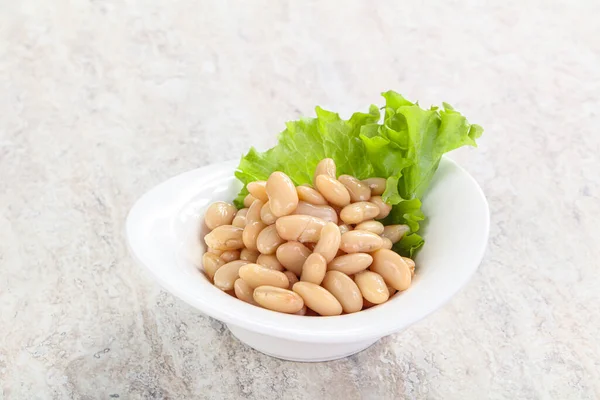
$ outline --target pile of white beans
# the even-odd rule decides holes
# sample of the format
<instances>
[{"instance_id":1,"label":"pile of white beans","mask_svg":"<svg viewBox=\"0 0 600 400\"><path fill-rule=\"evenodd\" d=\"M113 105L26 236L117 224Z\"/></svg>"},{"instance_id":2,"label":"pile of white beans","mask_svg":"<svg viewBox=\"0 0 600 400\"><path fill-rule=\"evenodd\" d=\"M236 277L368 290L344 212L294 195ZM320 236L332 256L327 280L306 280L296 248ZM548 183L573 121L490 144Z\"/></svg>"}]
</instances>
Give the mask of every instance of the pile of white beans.
<instances>
[{"instance_id":1,"label":"pile of white beans","mask_svg":"<svg viewBox=\"0 0 600 400\"><path fill-rule=\"evenodd\" d=\"M290 314L331 316L356 312L387 301L394 293L408 289L414 275L415 263L409 258L402 257L390 249L410 229L405 225L384 225L376 219L386 218L392 208L381 199L387 181L383 178L372 178L361 181L349 175L336 176L336 166L332 159L324 159L318 164L314 177L314 187L304 185L296 187L288 176L281 172L273 172L267 181L255 181L246 185L249 193L244 202L245 208L238 210L231 203L217 202L210 205L205 216L205 224L212 231L204 237L208 249L202 260L205 273L215 286L245 302L271 310Z\"/></svg>"}]
</instances>

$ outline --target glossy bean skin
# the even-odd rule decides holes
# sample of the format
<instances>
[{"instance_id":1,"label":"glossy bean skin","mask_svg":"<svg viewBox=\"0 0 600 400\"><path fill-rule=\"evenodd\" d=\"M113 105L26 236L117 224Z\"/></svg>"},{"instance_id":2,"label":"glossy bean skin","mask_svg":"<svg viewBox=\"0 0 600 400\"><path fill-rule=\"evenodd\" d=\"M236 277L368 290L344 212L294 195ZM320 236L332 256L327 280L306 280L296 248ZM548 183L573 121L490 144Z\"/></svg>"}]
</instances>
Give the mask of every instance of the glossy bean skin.
<instances>
[{"instance_id":1,"label":"glossy bean skin","mask_svg":"<svg viewBox=\"0 0 600 400\"><path fill-rule=\"evenodd\" d=\"M250 304L258 306L258 303L255 302L253 296L254 288L250 287L243 279L239 278L234 282L234 292L237 298L241 300Z\"/></svg>"},{"instance_id":2,"label":"glossy bean skin","mask_svg":"<svg viewBox=\"0 0 600 400\"><path fill-rule=\"evenodd\" d=\"M362 182L370 188L372 197L373 196L379 196L383 194L385 190L386 186L386 179L382 178L369 178L362 181Z\"/></svg>"},{"instance_id":3,"label":"glossy bean skin","mask_svg":"<svg viewBox=\"0 0 600 400\"><path fill-rule=\"evenodd\" d=\"M333 260L338 252L341 240L341 234L339 228L335 223L329 222L322 228L321 232L320 237L313 251L315 253L321 254L325 259L327 263Z\"/></svg>"},{"instance_id":4,"label":"glossy bean skin","mask_svg":"<svg viewBox=\"0 0 600 400\"><path fill-rule=\"evenodd\" d=\"M347 253L357 253L355 252L368 253L380 249L383 245L383 241L381 237L369 231L354 230L349 232L344 233L341 237L340 249Z\"/></svg>"},{"instance_id":5,"label":"glossy bean skin","mask_svg":"<svg viewBox=\"0 0 600 400\"><path fill-rule=\"evenodd\" d=\"M368 220L360 223L354 228L357 230L364 230L372 232L378 235L381 235L384 231L384 226L381 222L372 220Z\"/></svg>"},{"instance_id":6,"label":"glossy bean skin","mask_svg":"<svg viewBox=\"0 0 600 400\"><path fill-rule=\"evenodd\" d=\"M269 199L270 209L274 216L281 217L293 213L297 206L299 201L295 186L289 177L282 172L277 171L272 173L269 177L266 184L266 191Z\"/></svg>"},{"instance_id":7,"label":"glossy bean skin","mask_svg":"<svg viewBox=\"0 0 600 400\"><path fill-rule=\"evenodd\" d=\"M316 205L328 205L327 201L319 192L312 188L308 186L298 186L296 189L300 201L311 204Z\"/></svg>"},{"instance_id":8,"label":"glossy bean skin","mask_svg":"<svg viewBox=\"0 0 600 400\"><path fill-rule=\"evenodd\" d=\"M244 208L239 210L238 210L232 222L232 225L243 229L246 225L246 217L248 210L248 208Z\"/></svg>"},{"instance_id":9,"label":"glossy bean skin","mask_svg":"<svg viewBox=\"0 0 600 400\"><path fill-rule=\"evenodd\" d=\"M224 251L229 250L236 250L245 247L242 238L243 229L229 225L221 225L205 236L204 239L208 247L211 248Z\"/></svg>"},{"instance_id":10,"label":"glossy bean skin","mask_svg":"<svg viewBox=\"0 0 600 400\"><path fill-rule=\"evenodd\" d=\"M343 309L338 300L329 292L324 288L313 283L300 281L294 284L293 291L299 294L302 298L307 307L313 310L322 316L333 316L342 314Z\"/></svg>"},{"instance_id":11,"label":"glossy bean skin","mask_svg":"<svg viewBox=\"0 0 600 400\"><path fill-rule=\"evenodd\" d=\"M288 241L277 248L276 255L279 262L288 270L299 276L301 275L303 264L311 253L309 249L301 243L294 241Z\"/></svg>"},{"instance_id":12,"label":"glossy bean skin","mask_svg":"<svg viewBox=\"0 0 600 400\"><path fill-rule=\"evenodd\" d=\"M372 196L370 200L370 202L376 204L380 211L379 214L374 218L378 219L382 219L388 216L392 208L392 206L384 202L381 196Z\"/></svg>"},{"instance_id":13,"label":"glossy bean skin","mask_svg":"<svg viewBox=\"0 0 600 400\"><path fill-rule=\"evenodd\" d=\"M392 241L388 238L382 237L382 249L386 249L391 250L393 246L393 245Z\"/></svg>"},{"instance_id":14,"label":"glossy bean skin","mask_svg":"<svg viewBox=\"0 0 600 400\"><path fill-rule=\"evenodd\" d=\"M316 180L319 175L325 175L334 179L337 177L336 172L336 166L334 161L330 158L325 158L318 163L315 169L315 173L314 175L313 182L316 186Z\"/></svg>"},{"instance_id":15,"label":"glossy bean skin","mask_svg":"<svg viewBox=\"0 0 600 400\"><path fill-rule=\"evenodd\" d=\"M268 198L266 190L266 181L256 181L248 183L247 188L250 194L255 198L262 201L264 203L268 202Z\"/></svg>"},{"instance_id":16,"label":"glossy bean skin","mask_svg":"<svg viewBox=\"0 0 600 400\"><path fill-rule=\"evenodd\" d=\"M315 284L320 285L325 276L327 269L327 262L324 256L318 253L311 253L306 260L303 266L300 281L310 282Z\"/></svg>"},{"instance_id":17,"label":"glossy bean skin","mask_svg":"<svg viewBox=\"0 0 600 400\"><path fill-rule=\"evenodd\" d=\"M355 275L354 280L361 292L363 297L370 302L374 304L381 304L388 300L390 295L386 284L382 276L374 272L366 270L368 271L363 271Z\"/></svg>"},{"instance_id":18,"label":"glossy bean skin","mask_svg":"<svg viewBox=\"0 0 600 400\"><path fill-rule=\"evenodd\" d=\"M269 202L267 202L261 207L260 217L263 223L267 224L265 225L270 225L274 224L277 219L277 218L272 212L270 208Z\"/></svg>"},{"instance_id":19,"label":"glossy bean skin","mask_svg":"<svg viewBox=\"0 0 600 400\"><path fill-rule=\"evenodd\" d=\"M334 222L336 225L338 222L338 216L335 210L331 207L327 205L315 205L301 201L300 200L294 214L299 215L307 215L319 218L327 222Z\"/></svg>"},{"instance_id":20,"label":"glossy bean skin","mask_svg":"<svg viewBox=\"0 0 600 400\"><path fill-rule=\"evenodd\" d=\"M211 230L223 225L231 225L237 211L235 207L231 204L224 202L220 201L211 204L207 209L205 216L205 222L208 228Z\"/></svg>"},{"instance_id":21,"label":"glossy bean skin","mask_svg":"<svg viewBox=\"0 0 600 400\"><path fill-rule=\"evenodd\" d=\"M260 286L255 289L253 295L254 300L263 307L270 310L275 311L292 314L299 312L304 306L304 302L301 296L290 290L269 286Z\"/></svg>"},{"instance_id":22,"label":"glossy bean skin","mask_svg":"<svg viewBox=\"0 0 600 400\"><path fill-rule=\"evenodd\" d=\"M411 259L407 257L402 257L406 264L408 265L411 272L411 277L414 277L415 271L415 265L416 267L414 260Z\"/></svg>"},{"instance_id":23,"label":"glossy bean skin","mask_svg":"<svg viewBox=\"0 0 600 400\"><path fill-rule=\"evenodd\" d=\"M325 276L322 282L322 286L332 294L340 303L345 313L352 313L360 311L363 305L363 297L356 283L347 275L338 271L328 271Z\"/></svg>"},{"instance_id":24,"label":"glossy bean skin","mask_svg":"<svg viewBox=\"0 0 600 400\"><path fill-rule=\"evenodd\" d=\"M322 228L326 225L325 221L319 218L306 215L291 215L279 218L275 224L277 232L282 239L290 241L309 242L318 242Z\"/></svg>"},{"instance_id":25,"label":"glossy bean skin","mask_svg":"<svg viewBox=\"0 0 600 400\"><path fill-rule=\"evenodd\" d=\"M277 230L275 225L269 225L260 232L256 241L256 245L259 252L267 255L274 254L276 250L281 244L285 242L282 238L278 235Z\"/></svg>"},{"instance_id":26,"label":"glossy bean skin","mask_svg":"<svg viewBox=\"0 0 600 400\"><path fill-rule=\"evenodd\" d=\"M236 250L226 250L228 251L224 251L221 255L220 258L226 263L240 259L240 251Z\"/></svg>"},{"instance_id":27,"label":"glossy bean skin","mask_svg":"<svg viewBox=\"0 0 600 400\"><path fill-rule=\"evenodd\" d=\"M260 254L258 251L255 251L244 248L240 253L240 260L243 260L248 261L254 263L256 262Z\"/></svg>"},{"instance_id":28,"label":"glossy bean skin","mask_svg":"<svg viewBox=\"0 0 600 400\"><path fill-rule=\"evenodd\" d=\"M370 270L382 276L387 285L388 285L399 291L405 290L409 288L411 283L411 272L409 267L400 255L399 255L393 251L385 249L381 249L372 253L373 259Z\"/></svg>"},{"instance_id":29,"label":"glossy bean skin","mask_svg":"<svg viewBox=\"0 0 600 400\"><path fill-rule=\"evenodd\" d=\"M215 254L207 252L203 254L202 259L202 263L204 271L210 280L214 279L214 275L219 268L226 263L220 257Z\"/></svg>"},{"instance_id":30,"label":"glossy bean skin","mask_svg":"<svg viewBox=\"0 0 600 400\"><path fill-rule=\"evenodd\" d=\"M240 260L236 260L225 264L220 267L216 272L214 276L214 285L218 288L224 291L232 290L235 282L239 277L239 270L242 266L247 264L247 261Z\"/></svg>"},{"instance_id":31,"label":"glossy bean skin","mask_svg":"<svg viewBox=\"0 0 600 400\"><path fill-rule=\"evenodd\" d=\"M247 248L254 251L258 250L257 247L256 242L259 234L266 226L262 221L260 217L260 212L264 203L259 200L255 200L249 209L246 215L246 225L243 231L243 243L245 246Z\"/></svg>"},{"instance_id":32,"label":"glossy bean skin","mask_svg":"<svg viewBox=\"0 0 600 400\"><path fill-rule=\"evenodd\" d=\"M334 178L326 175L318 175L316 178L316 188L330 204L340 207L344 207L350 204L350 195L346 187Z\"/></svg>"},{"instance_id":33,"label":"glossy bean skin","mask_svg":"<svg viewBox=\"0 0 600 400\"><path fill-rule=\"evenodd\" d=\"M367 201L371 198L371 190L368 185L365 184L361 181L352 176L348 175L341 175L338 179L346 188L350 195L352 202Z\"/></svg>"},{"instance_id":34,"label":"glossy bean skin","mask_svg":"<svg viewBox=\"0 0 600 400\"><path fill-rule=\"evenodd\" d=\"M244 199L243 203L245 208L249 208L253 203L256 199L257 200L253 195L249 194L244 198Z\"/></svg>"},{"instance_id":35,"label":"glossy bean skin","mask_svg":"<svg viewBox=\"0 0 600 400\"><path fill-rule=\"evenodd\" d=\"M338 227L341 235L352 230L351 226L350 226L346 224L340 224Z\"/></svg>"},{"instance_id":36,"label":"glossy bean skin","mask_svg":"<svg viewBox=\"0 0 600 400\"><path fill-rule=\"evenodd\" d=\"M367 269L371 264L374 258L370 255L365 253L353 253L339 256L333 259L328 265L328 271L338 271L344 273L348 275L352 275Z\"/></svg>"},{"instance_id":37,"label":"glossy bean skin","mask_svg":"<svg viewBox=\"0 0 600 400\"><path fill-rule=\"evenodd\" d=\"M349 225L354 224L358 224L364 221L372 219L379 215L380 211L379 207L375 204L370 202L357 202L348 205L342 209L340 213L340 217L344 223Z\"/></svg>"},{"instance_id":38,"label":"glossy bean skin","mask_svg":"<svg viewBox=\"0 0 600 400\"><path fill-rule=\"evenodd\" d=\"M280 263L275 255L270 255L262 254L260 255L259 255L255 263L256 263L265 267L271 269L279 271L284 271L284 266Z\"/></svg>"},{"instance_id":39,"label":"glossy bean skin","mask_svg":"<svg viewBox=\"0 0 600 400\"><path fill-rule=\"evenodd\" d=\"M284 271L284 273L288 279L289 283L288 289L291 290L294 284L299 281L298 277L293 272L289 271Z\"/></svg>"},{"instance_id":40,"label":"glossy bean skin","mask_svg":"<svg viewBox=\"0 0 600 400\"><path fill-rule=\"evenodd\" d=\"M209 247L207 250L208 253L211 253L216 255L219 256L224 252L223 250L219 250L212 248Z\"/></svg>"},{"instance_id":41,"label":"glossy bean skin","mask_svg":"<svg viewBox=\"0 0 600 400\"><path fill-rule=\"evenodd\" d=\"M404 236L404 235L410 231L409 225L389 225L384 227L384 231L381 235L382 237L390 239L392 243L396 243L400 241Z\"/></svg>"},{"instance_id":42,"label":"glossy bean skin","mask_svg":"<svg viewBox=\"0 0 600 400\"><path fill-rule=\"evenodd\" d=\"M289 285L289 281L285 274L282 272L270 269L257 264L250 263L242 266L239 270L239 277L245 281L250 287L254 288L265 285L283 288L287 288Z\"/></svg>"}]
</instances>

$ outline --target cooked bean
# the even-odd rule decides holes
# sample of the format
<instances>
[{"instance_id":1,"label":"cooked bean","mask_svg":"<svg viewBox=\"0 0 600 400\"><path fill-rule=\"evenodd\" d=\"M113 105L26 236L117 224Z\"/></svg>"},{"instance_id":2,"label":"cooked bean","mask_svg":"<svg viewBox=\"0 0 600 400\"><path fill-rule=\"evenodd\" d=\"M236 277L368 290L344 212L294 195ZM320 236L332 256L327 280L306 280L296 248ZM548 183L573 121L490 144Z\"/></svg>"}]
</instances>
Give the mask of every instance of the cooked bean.
<instances>
[{"instance_id":1,"label":"cooked bean","mask_svg":"<svg viewBox=\"0 0 600 400\"><path fill-rule=\"evenodd\" d=\"M367 201L371 198L371 190L369 186L352 176L348 175L341 175L338 179L346 188L350 195L352 202Z\"/></svg>"},{"instance_id":2,"label":"cooked bean","mask_svg":"<svg viewBox=\"0 0 600 400\"><path fill-rule=\"evenodd\" d=\"M354 279L364 298L374 304L381 304L389 299L389 292L386 284L382 276L374 272L366 270L368 271L363 271L355 275Z\"/></svg>"},{"instance_id":3,"label":"cooked bean","mask_svg":"<svg viewBox=\"0 0 600 400\"><path fill-rule=\"evenodd\" d=\"M274 254L276 250L281 244L285 242L282 238L278 235L277 230L275 225L269 225L260 232L256 241L256 245L258 250L261 254Z\"/></svg>"},{"instance_id":4,"label":"cooked bean","mask_svg":"<svg viewBox=\"0 0 600 400\"><path fill-rule=\"evenodd\" d=\"M298 277L293 272L289 271L284 271L284 273L288 279L289 281L289 285L288 289L291 290L294 284L299 281Z\"/></svg>"},{"instance_id":5,"label":"cooked bean","mask_svg":"<svg viewBox=\"0 0 600 400\"><path fill-rule=\"evenodd\" d=\"M262 206L261 210L260 215L262 222L268 225L274 224L277 219L277 218L272 212L270 208L269 202L268 201Z\"/></svg>"},{"instance_id":6,"label":"cooked bean","mask_svg":"<svg viewBox=\"0 0 600 400\"><path fill-rule=\"evenodd\" d=\"M315 205L326 205L328 204L325 198L317 191L311 187L305 185L296 187L296 190L300 201L303 201Z\"/></svg>"},{"instance_id":7,"label":"cooked bean","mask_svg":"<svg viewBox=\"0 0 600 400\"><path fill-rule=\"evenodd\" d=\"M338 220L338 216L336 212L332 207L325 205L315 205L301 201L300 201L294 213L298 215L308 215L316 217L328 222L330 221L337 224Z\"/></svg>"},{"instance_id":8,"label":"cooked bean","mask_svg":"<svg viewBox=\"0 0 600 400\"><path fill-rule=\"evenodd\" d=\"M386 283L388 285L399 291L407 290L411 283L411 274L410 269L402 257L393 251L385 249L381 249L372 253L373 258L373 262L370 269L382 276Z\"/></svg>"},{"instance_id":9,"label":"cooked bean","mask_svg":"<svg viewBox=\"0 0 600 400\"><path fill-rule=\"evenodd\" d=\"M327 268L327 262L324 256L318 253L314 253L309 255L304 264L302 269L300 281L312 282L317 285L320 285L325 275Z\"/></svg>"},{"instance_id":10,"label":"cooked bean","mask_svg":"<svg viewBox=\"0 0 600 400\"><path fill-rule=\"evenodd\" d=\"M341 224L337 227L339 227L340 234L343 234L352 230L352 227L346 224Z\"/></svg>"},{"instance_id":11,"label":"cooked bean","mask_svg":"<svg viewBox=\"0 0 600 400\"><path fill-rule=\"evenodd\" d=\"M319 239L313 251L320 254L329 262L334 259L339 249L341 239L341 235L339 227L333 222L329 222L322 228Z\"/></svg>"},{"instance_id":12,"label":"cooked bean","mask_svg":"<svg viewBox=\"0 0 600 400\"><path fill-rule=\"evenodd\" d=\"M239 270L239 277L243 279L249 286L254 288L265 285L286 288L289 286L289 281L285 274L282 272L270 269L257 264L250 263L243 266Z\"/></svg>"},{"instance_id":13,"label":"cooked bean","mask_svg":"<svg viewBox=\"0 0 600 400\"><path fill-rule=\"evenodd\" d=\"M220 257L215 254L207 252L203 254L202 258L202 262L203 268L207 276L212 280L216 271L225 263Z\"/></svg>"},{"instance_id":14,"label":"cooked bean","mask_svg":"<svg viewBox=\"0 0 600 400\"><path fill-rule=\"evenodd\" d=\"M368 254L364 253L353 253L339 256L333 259L328 265L328 270L338 271L350 275L355 274L364 270L368 268L371 264L373 260L372 256Z\"/></svg>"},{"instance_id":15,"label":"cooked bean","mask_svg":"<svg viewBox=\"0 0 600 400\"><path fill-rule=\"evenodd\" d=\"M226 225L231 225L236 213L236 208L231 204L224 202L220 201L211 204L207 209L205 216L205 222L208 228L212 230L219 226Z\"/></svg>"},{"instance_id":16,"label":"cooked bean","mask_svg":"<svg viewBox=\"0 0 600 400\"><path fill-rule=\"evenodd\" d=\"M282 172L277 171L272 173L267 181L266 190L268 195L271 212L277 217L280 217L291 214L296 208L299 201L295 186L289 177Z\"/></svg>"},{"instance_id":17,"label":"cooked bean","mask_svg":"<svg viewBox=\"0 0 600 400\"><path fill-rule=\"evenodd\" d=\"M364 221L374 219L380 212L379 207L373 203L369 202L364 202L360 202L352 203L343 208L340 213L340 218L347 224L358 224Z\"/></svg>"},{"instance_id":18,"label":"cooked bean","mask_svg":"<svg viewBox=\"0 0 600 400\"><path fill-rule=\"evenodd\" d=\"M278 260L285 268L299 276L301 275L302 267L307 258L311 253L309 249L301 243L296 241L290 241L281 245L277 248L276 255Z\"/></svg>"},{"instance_id":19,"label":"cooked bean","mask_svg":"<svg viewBox=\"0 0 600 400\"><path fill-rule=\"evenodd\" d=\"M235 282L239 277L239 269L244 265L248 264L248 262L241 260L237 260L225 264L218 268L214 276L214 285L220 289L225 291L232 290Z\"/></svg>"},{"instance_id":20,"label":"cooked bean","mask_svg":"<svg viewBox=\"0 0 600 400\"><path fill-rule=\"evenodd\" d=\"M204 239L208 247L223 251L240 249L244 247L244 244L242 238L243 229L230 225L221 225L205 236Z\"/></svg>"},{"instance_id":21,"label":"cooked bean","mask_svg":"<svg viewBox=\"0 0 600 400\"><path fill-rule=\"evenodd\" d=\"M254 300L263 307L275 311L293 314L298 312L304 307L304 302L301 296L290 290L269 286L260 286L255 289L253 296Z\"/></svg>"},{"instance_id":22,"label":"cooked bean","mask_svg":"<svg viewBox=\"0 0 600 400\"><path fill-rule=\"evenodd\" d=\"M385 227L383 232L381 235L382 237L390 239L394 243L399 242L410 229L407 225L389 225Z\"/></svg>"},{"instance_id":23,"label":"cooked bean","mask_svg":"<svg viewBox=\"0 0 600 400\"><path fill-rule=\"evenodd\" d=\"M220 258L226 263L240 259L240 251L236 250L226 250L228 251L224 251L221 255Z\"/></svg>"},{"instance_id":24,"label":"cooked bean","mask_svg":"<svg viewBox=\"0 0 600 400\"><path fill-rule=\"evenodd\" d=\"M239 278L234 282L234 291L237 298L241 300L250 304L258 306L258 303L254 302L253 293L254 289L247 284L243 279Z\"/></svg>"},{"instance_id":25,"label":"cooked bean","mask_svg":"<svg viewBox=\"0 0 600 400\"><path fill-rule=\"evenodd\" d=\"M357 225L356 225L355 229L358 230L364 230L372 232L378 235L382 234L384 230L384 227L382 223L378 221L370 220L369 221L365 221Z\"/></svg>"},{"instance_id":26,"label":"cooked bean","mask_svg":"<svg viewBox=\"0 0 600 400\"><path fill-rule=\"evenodd\" d=\"M298 315L305 316L307 312L307 308L306 305L304 305L301 310L293 314Z\"/></svg>"},{"instance_id":27,"label":"cooked bean","mask_svg":"<svg viewBox=\"0 0 600 400\"><path fill-rule=\"evenodd\" d=\"M350 203L350 195L348 191L345 186L335 179L330 176L326 175L318 175L316 179L316 187L321 194L325 197L328 202L336 206L340 207L344 207Z\"/></svg>"},{"instance_id":28,"label":"cooked bean","mask_svg":"<svg viewBox=\"0 0 600 400\"><path fill-rule=\"evenodd\" d=\"M249 208L253 203L256 199L257 200L253 195L249 194L244 198L243 204L245 208Z\"/></svg>"},{"instance_id":29,"label":"cooked bean","mask_svg":"<svg viewBox=\"0 0 600 400\"><path fill-rule=\"evenodd\" d=\"M281 271L284 271L284 267L280 263L275 255L270 255L262 254L257 257L256 263L270 269Z\"/></svg>"},{"instance_id":30,"label":"cooked bean","mask_svg":"<svg viewBox=\"0 0 600 400\"><path fill-rule=\"evenodd\" d=\"M268 201L268 198L266 190L266 181L256 181L248 183L247 188L249 192L253 197L262 201L263 203Z\"/></svg>"},{"instance_id":31,"label":"cooked bean","mask_svg":"<svg viewBox=\"0 0 600 400\"><path fill-rule=\"evenodd\" d=\"M240 259L243 260L255 263L260 254L258 251L255 251L244 248L241 252L240 255Z\"/></svg>"},{"instance_id":32,"label":"cooked bean","mask_svg":"<svg viewBox=\"0 0 600 400\"><path fill-rule=\"evenodd\" d=\"M381 196L375 196L371 197L370 202L376 204L380 211L379 214L374 218L378 219L382 219L388 216L392 208L392 206L384 202Z\"/></svg>"},{"instance_id":33,"label":"cooked bean","mask_svg":"<svg viewBox=\"0 0 600 400\"><path fill-rule=\"evenodd\" d=\"M215 254L215 255L219 256L224 252L223 250L219 250L212 248L209 247L207 251L209 253Z\"/></svg>"},{"instance_id":34,"label":"cooked bean","mask_svg":"<svg viewBox=\"0 0 600 400\"><path fill-rule=\"evenodd\" d=\"M358 230L354 230L349 232L344 233L341 237L340 249L347 253L352 253L361 252L368 253L380 249L383 245L383 241L381 237L369 231Z\"/></svg>"},{"instance_id":35,"label":"cooked bean","mask_svg":"<svg viewBox=\"0 0 600 400\"><path fill-rule=\"evenodd\" d=\"M336 172L336 166L334 160L330 158L325 158L318 163L315 169L315 172L313 182L316 184L317 177L320 175L325 175L330 177L334 179L337 177Z\"/></svg>"},{"instance_id":36,"label":"cooked bean","mask_svg":"<svg viewBox=\"0 0 600 400\"><path fill-rule=\"evenodd\" d=\"M320 236L321 231L327 222L319 218L307 215L291 215L289 216L280 217L275 224L277 232L282 239L291 241L310 242L317 242Z\"/></svg>"},{"instance_id":37,"label":"cooked bean","mask_svg":"<svg viewBox=\"0 0 600 400\"><path fill-rule=\"evenodd\" d=\"M391 250L393 246L393 245L392 241L388 238L383 237L382 240L382 244L383 242L382 248L385 249Z\"/></svg>"},{"instance_id":38,"label":"cooked bean","mask_svg":"<svg viewBox=\"0 0 600 400\"><path fill-rule=\"evenodd\" d=\"M396 289L388 285L387 287L389 292L389 297L391 298L394 294L398 292Z\"/></svg>"},{"instance_id":39,"label":"cooked bean","mask_svg":"<svg viewBox=\"0 0 600 400\"><path fill-rule=\"evenodd\" d=\"M407 257L402 257L402 258L409 267L409 268L411 272L411 277L414 277L415 271L415 261Z\"/></svg>"},{"instance_id":40,"label":"cooked bean","mask_svg":"<svg viewBox=\"0 0 600 400\"><path fill-rule=\"evenodd\" d=\"M353 313L361 310L363 305L363 297L356 283L347 275L338 271L328 271L325 276L324 280L322 282L322 286L332 294L340 303L345 313Z\"/></svg>"},{"instance_id":41,"label":"cooked bean","mask_svg":"<svg viewBox=\"0 0 600 400\"><path fill-rule=\"evenodd\" d=\"M373 196L381 195L384 193L386 186L386 179L382 178L369 178L362 181L365 184L370 188L372 197Z\"/></svg>"},{"instance_id":42,"label":"cooked bean","mask_svg":"<svg viewBox=\"0 0 600 400\"><path fill-rule=\"evenodd\" d=\"M246 217L246 225L243 232L243 242L246 247L251 250L257 250L256 242L259 234L266 226L262 221L260 217L260 212L264 203L259 200L255 200L248 210Z\"/></svg>"},{"instance_id":43,"label":"cooked bean","mask_svg":"<svg viewBox=\"0 0 600 400\"><path fill-rule=\"evenodd\" d=\"M248 210L248 208L245 208L238 210L233 220L232 225L237 227L244 228L246 225L246 217Z\"/></svg>"},{"instance_id":44,"label":"cooked bean","mask_svg":"<svg viewBox=\"0 0 600 400\"><path fill-rule=\"evenodd\" d=\"M329 316L340 315L343 310L339 301L328 291L324 288L311 282L303 282L301 281L294 284L293 291L299 294L303 299L306 306L323 316Z\"/></svg>"}]
</instances>

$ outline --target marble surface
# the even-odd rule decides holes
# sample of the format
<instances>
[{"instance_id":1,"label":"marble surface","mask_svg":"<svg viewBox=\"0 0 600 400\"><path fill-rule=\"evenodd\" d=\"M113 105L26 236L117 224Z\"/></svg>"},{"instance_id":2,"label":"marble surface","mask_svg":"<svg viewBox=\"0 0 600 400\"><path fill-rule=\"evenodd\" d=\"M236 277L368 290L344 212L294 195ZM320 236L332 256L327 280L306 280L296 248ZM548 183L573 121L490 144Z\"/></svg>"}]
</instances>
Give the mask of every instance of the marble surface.
<instances>
[{"instance_id":1,"label":"marble surface","mask_svg":"<svg viewBox=\"0 0 600 400\"><path fill-rule=\"evenodd\" d=\"M600 26L598 1L509 0L501 2L451 1L423 4L387 1L304 2L162 1L24 1L0 2L0 399L304 399L592 399L600 397L600 249ZM161 290L128 255L123 235L125 215L138 196L164 179L193 168L239 155L251 145L270 146L286 120L311 114L316 103L346 113L365 108L389 88L427 104L447 101L487 129L479 148L456 151L452 156L474 175L488 196L492 215L489 249L476 277L447 306L425 320L353 357L331 363L301 364L271 359L238 343L219 322L210 319Z\"/></svg>"}]
</instances>

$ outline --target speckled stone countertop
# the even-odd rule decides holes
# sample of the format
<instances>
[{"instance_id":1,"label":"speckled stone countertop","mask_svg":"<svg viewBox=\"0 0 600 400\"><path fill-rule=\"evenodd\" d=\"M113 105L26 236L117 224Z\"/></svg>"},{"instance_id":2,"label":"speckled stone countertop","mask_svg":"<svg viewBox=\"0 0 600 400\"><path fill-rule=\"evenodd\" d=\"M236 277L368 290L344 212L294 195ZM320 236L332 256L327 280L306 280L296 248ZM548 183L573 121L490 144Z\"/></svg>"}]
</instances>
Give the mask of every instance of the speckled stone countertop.
<instances>
[{"instance_id":1,"label":"speckled stone countertop","mask_svg":"<svg viewBox=\"0 0 600 400\"><path fill-rule=\"evenodd\" d=\"M115 1L40 2L25 0L0 4L0 399L399 399L592 399L600 397L600 69L599 1L505 1L483 6L479 1L450 1L425 4L386 1L304 2ZM452 154L478 181L488 196L492 217L489 248L476 276L447 306L421 322L348 359L327 363L303 364L271 359L237 342L223 326L165 292L128 255L123 233L126 213L139 195L170 176L210 163L238 156L250 146L271 146L286 120L312 114L315 104L343 112L363 110L389 88L426 104L447 101L487 129L478 149L464 149Z\"/></svg>"}]
</instances>

